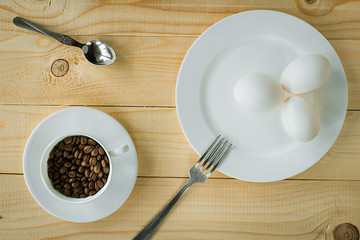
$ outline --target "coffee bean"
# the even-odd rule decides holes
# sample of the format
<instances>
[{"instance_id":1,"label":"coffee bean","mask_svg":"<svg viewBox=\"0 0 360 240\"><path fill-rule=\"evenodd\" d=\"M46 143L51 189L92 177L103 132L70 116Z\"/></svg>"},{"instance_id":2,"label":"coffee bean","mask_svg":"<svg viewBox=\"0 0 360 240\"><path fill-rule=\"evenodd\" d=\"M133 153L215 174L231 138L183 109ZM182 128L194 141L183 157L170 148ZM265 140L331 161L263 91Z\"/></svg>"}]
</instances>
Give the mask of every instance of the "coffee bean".
<instances>
[{"instance_id":1,"label":"coffee bean","mask_svg":"<svg viewBox=\"0 0 360 240\"><path fill-rule=\"evenodd\" d=\"M71 145L67 144L64 146L64 150L69 152L70 151L74 150L73 149L73 147Z\"/></svg>"},{"instance_id":2,"label":"coffee bean","mask_svg":"<svg viewBox=\"0 0 360 240\"><path fill-rule=\"evenodd\" d=\"M103 168L103 170L104 174L108 174L109 172L109 167L107 167Z\"/></svg>"},{"instance_id":3,"label":"coffee bean","mask_svg":"<svg viewBox=\"0 0 360 240\"><path fill-rule=\"evenodd\" d=\"M73 165L70 170L76 170L77 168L77 166Z\"/></svg>"},{"instance_id":4,"label":"coffee bean","mask_svg":"<svg viewBox=\"0 0 360 240\"><path fill-rule=\"evenodd\" d=\"M90 170L87 168L86 168L84 173L86 177L90 177Z\"/></svg>"},{"instance_id":5,"label":"coffee bean","mask_svg":"<svg viewBox=\"0 0 360 240\"><path fill-rule=\"evenodd\" d=\"M65 173L68 168L64 166L65 167L61 167L59 173L60 171L60 175L61 174Z\"/></svg>"},{"instance_id":6,"label":"coffee bean","mask_svg":"<svg viewBox=\"0 0 360 240\"><path fill-rule=\"evenodd\" d=\"M65 144L70 144L72 141L72 137L67 137L63 140Z\"/></svg>"},{"instance_id":7,"label":"coffee bean","mask_svg":"<svg viewBox=\"0 0 360 240\"><path fill-rule=\"evenodd\" d=\"M109 160L106 154L104 157L105 162L108 163L109 163Z\"/></svg>"},{"instance_id":8,"label":"coffee bean","mask_svg":"<svg viewBox=\"0 0 360 240\"><path fill-rule=\"evenodd\" d=\"M74 158L78 159L78 157L80 153L80 152L77 148L74 153ZM75 148L74 147L74 149L75 149Z\"/></svg>"},{"instance_id":9,"label":"coffee bean","mask_svg":"<svg viewBox=\"0 0 360 240\"><path fill-rule=\"evenodd\" d=\"M87 166L87 163L84 161L82 161L81 164L81 166L85 166L83 167Z\"/></svg>"},{"instance_id":10,"label":"coffee bean","mask_svg":"<svg viewBox=\"0 0 360 240\"><path fill-rule=\"evenodd\" d=\"M81 179L81 181L82 183L86 183L87 179L86 175L85 177L84 175ZM81 185L85 186L83 184Z\"/></svg>"},{"instance_id":11,"label":"coffee bean","mask_svg":"<svg viewBox=\"0 0 360 240\"><path fill-rule=\"evenodd\" d=\"M98 174L94 173L91 178L94 182L97 180L97 175Z\"/></svg>"},{"instance_id":12,"label":"coffee bean","mask_svg":"<svg viewBox=\"0 0 360 240\"><path fill-rule=\"evenodd\" d=\"M60 142L58 146L58 147L62 152L64 149L64 145L66 145L62 142Z\"/></svg>"},{"instance_id":13,"label":"coffee bean","mask_svg":"<svg viewBox=\"0 0 360 240\"><path fill-rule=\"evenodd\" d=\"M48 167L53 167L54 165L54 161L51 159L49 159L48 162Z\"/></svg>"},{"instance_id":14,"label":"coffee bean","mask_svg":"<svg viewBox=\"0 0 360 240\"><path fill-rule=\"evenodd\" d=\"M74 183L72 182L77 181L73 178L70 178L68 182L70 183Z\"/></svg>"},{"instance_id":15,"label":"coffee bean","mask_svg":"<svg viewBox=\"0 0 360 240\"><path fill-rule=\"evenodd\" d=\"M90 167L91 172L92 171L94 170L94 166L92 164Z\"/></svg>"},{"instance_id":16,"label":"coffee bean","mask_svg":"<svg viewBox=\"0 0 360 240\"><path fill-rule=\"evenodd\" d=\"M98 161L100 161L102 157L101 155L98 155L97 158Z\"/></svg>"},{"instance_id":17,"label":"coffee bean","mask_svg":"<svg viewBox=\"0 0 360 240\"><path fill-rule=\"evenodd\" d=\"M104 184L106 184L107 180L106 178L103 178L101 179Z\"/></svg>"},{"instance_id":18,"label":"coffee bean","mask_svg":"<svg viewBox=\"0 0 360 240\"><path fill-rule=\"evenodd\" d=\"M77 192L78 193L82 191L82 189L83 191L82 186L78 186L77 188L74 188L74 192Z\"/></svg>"},{"instance_id":19,"label":"coffee bean","mask_svg":"<svg viewBox=\"0 0 360 240\"><path fill-rule=\"evenodd\" d=\"M64 163L64 166L68 168L72 166L72 163L67 161L67 162Z\"/></svg>"},{"instance_id":20,"label":"coffee bean","mask_svg":"<svg viewBox=\"0 0 360 240\"><path fill-rule=\"evenodd\" d=\"M77 188L80 184L80 182L78 181L76 181L71 184L71 185L73 188Z\"/></svg>"},{"instance_id":21,"label":"coffee bean","mask_svg":"<svg viewBox=\"0 0 360 240\"><path fill-rule=\"evenodd\" d=\"M78 156L78 159L82 159L83 157L83 152L81 151Z\"/></svg>"},{"instance_id":22,"label":"coffee bean","mask_svg":"<svg viewBox=\"0 0 360 240\"><path fill-rule=\"evenodd\" d=\"M98 174L98 178L102 178L103 176L103 172L101 170Z\"/></svg>"},{"instance_id":23,"label":"coffee bean","mask_svg":"<svg viewBox=\"0 0 360 240\"><path fill-rule=\"evenodd\" d=\"M99 173L100 171L100 166L99 165L95 165L94 167L94 171L95 173Z\"/></svg>"},{"instance_id":24,"label":"coffee bean","mask_svg":"<svg viewBox=\"0 0 360 240\"><path fill-rule=\"evenodd\" d=\"M103 148L101 146L100 148L99 146L98 151L100 155L105 155L105 152Z\"/></svg>"},{"instance_id":25,"label":"coffee bean","mask_svg":"<svg viewBox=\"0 0 360 240\"><path fill-rule=\"evenodd\" d=\"M81 137L80 141L82 145L88 144L87 143L87 138L85 136L81 136Z\"/></svg>"},{"instance_id":26,"label":"coffee bean","mask_svg":"<svg viewBox=\"0 0 360 240\"><path fill-rule=\"evenodd\" d=\"M71 185L69 184L64 184L64 188L69 189L71 188Z\"/></svg>"},{"instance_id":27,"label":"coffee bean","mask_svg":"<svg viewBox=\"0 0 360 240\"><path fill-rule=\"evenodd\" d=\"M68 189L64 189L64 192L63 192L65 196L70 196L71 194L70 190Z\"/></svg>"},{"instance_id":28,"label":"coffee bean","mask_svg":"<svg viewBox=\"0 0 360 240\"><path fill-rule=\"evenodd\" d=\"M56 158L57 157L59 157L64 154L62 152L61 150L57 150L55 153Z\"/></svg>"},{"instance_id":29,"label":"coffee bean","mask_svg":"<svg viewBox=\"0 0 360 240\"><path fill-rule=\"evenodd\" d=\"M89 194L90 190L89 188L85 187L84 192L85 194Z\"/></svg>"},{"instance_id":30,"label":"coffee bean","mask_svg":"<svg viewBox=\"0 0 360 240\"><path fill-rule=\"evenodd\" d=\"M84 166L80 166L78 170L78 172L83 173L85 169Z\"/></svg>"},{"instance_id":31,"label":"coffee bean","mask_svg":"<svg viewBox=\"0 0 360 240\"><path fill-rule=\"evenodd\" d=\"M70 178L76 177L76 172L74 171L70 171L68 175L70 176L68 177L72 177Z\"/></svg>"},{"instance_id":32,"label":"coffee bean","mask_svg":"<svg viewBox=\"0 0 360 240\"><path fill-rule=\"evenodd\" d=\"M104 169L105 168L107 164L106 163L104 159L101 161L101 164Z\"/></svg>"},{"instance_id":33,"label":"coffee bean","mask_svg":"<svg viewBox=\"0 0 360 240\"><path fill-rule=\"evenodd\" d=\"M90 145L86 145L88 146L85 146L83 150L85 154L86 153L87 154L91 152L94 148L94 146Z\"/></svg>"},{"instance_id":34,"label":"coffee bean","mask_svg":"<svg viewBox=\"0 0 360 240\"><path fill-rule=\"evenodd\" d=\"M77 135L75 144L78 145L80 142L80 137L78 136Z\"/></svg>"},{"instance_id":35,"label":"coffee bean","mask_svg":"<svg viewBox=\"0 0 360 240\"><path fill-rule=\"evenodd\" d=\"M89 195L86 194L80 194L80 198L85 198Z\"/></svg>"},{"instance_id":36,"label":"coffee bean","mask_svg":"<svg viewBox=\"0 0 360 240\"><path fill-rule=\"evenodd\" d=\"M91 151L91 156L97 156L98 154L98 148L97 150L96 148Z\"/></svg>"},{"instance_id":37,"label":"coffee bean","mask_svg":"<svg viewBox=\"0 0 360 240\"><path fill-rule=\"evenodd\" d=\"M76 192L74 192L74 194L73 192L71 196L75 198L79 198L80 196L80 194Z\"/></svg>"},{"instance_id":38,"label":"coffee bean","mask_svg":"<svg viewBox=\"0 0 360 240\"><path fill-rule=\"evenodd\" d=\"M83 173L79 173L79 172L75 175L81 179L84 175Z\"/></svg>"},{"instance_id":39,"label":"coffee bean","mask_svg":"<svg viewBox=\"0 0 360 240\"><path fill-rule=\"evenodd\" d=\"M92 196L98 192L94 190L93 190L89 192L89 196Z\"/></svg>"},{"instance_id":40,"label":"coffee bean","mask_svg":"<svg viewBox=\"0 0 360 240\"><path fill-rule=\"evenodd\" d=\"M88 188L91 190L92 190L96 187L95 186L94 182L89 182L89 184Z\"/></svg>"},{"instance_id":41,"label":"coffee bean","mask_svg":"<svg viewBox=\"0 0 360 240\"><path fill-rule=\"evenodd\" d=\"M93 166L96 165L97 161L98 160L94 157L91 157L89 162L91 166L92 164Z\"/></svg>"},{"instance_id":42,"label":"coffee bean","mask_svg":"<svg viewBox=\"0 0 360 240\"><path fill-rule=\"evenodd\" d=\"M75 160L75 164L79 166L81 164L81 160L80 159L76 159L78 160Z\"/></svg>"},{"instance_id":43,"label":"coffee bean","mask_svg":"<svg viewBox=\"0 0 360 240\"><path fill-rule=\"evenodd\" d=\"M95 190L98 191L100 190L100 188L97 183L96 181L95 186Z\"/></svg>"},{"instance_id":44,"label":"coffee bean","mask_svg":"<svg viewBox=\"0 0 360 240\"><path fill-rule=\"evenodd\" d=\"M96 183L100 189L104 186L104 184L100 178Z\"/></svg>"},{"instance_id":45,"label":"coffee bean","mask_svg":"<svg viewBox=\"0 0 360 240\"><path fill-rule=\"evenodd\" d=\"M96 141L90 138L88 140L88 144L91 145L95 146L96 145L97 145Z\"/></svg>"},{"instance_id":46,"label":"coffee bean","mask_svg":"<svg viewBox=\"0 0 360 240\"><path fill-rule=\"evenodd\" d=\"M69 144L74 145L76 141L76 137L73 137L71 143Z\"/></svg>"},{"instance_id":47,"label":"coffee bean","mask_svg":"<svg viewBox=\"0 0 360 240\"><path fill-rule=\"evenodd\" d=\"M55 189L60 190L61 189L61 185L59 184L58 184L54 186Z\"/></svg>"},{"instance_id":48,"label":"coffee bean","mask_svg":"<svg viewBox=\"0 0 360 240\"><path fill-rule=\"evenodd\" d=\"M49 155L50 160L51 159L54 158L55 155L54 150L52 150Z\"/></svg>"}]
</instances>

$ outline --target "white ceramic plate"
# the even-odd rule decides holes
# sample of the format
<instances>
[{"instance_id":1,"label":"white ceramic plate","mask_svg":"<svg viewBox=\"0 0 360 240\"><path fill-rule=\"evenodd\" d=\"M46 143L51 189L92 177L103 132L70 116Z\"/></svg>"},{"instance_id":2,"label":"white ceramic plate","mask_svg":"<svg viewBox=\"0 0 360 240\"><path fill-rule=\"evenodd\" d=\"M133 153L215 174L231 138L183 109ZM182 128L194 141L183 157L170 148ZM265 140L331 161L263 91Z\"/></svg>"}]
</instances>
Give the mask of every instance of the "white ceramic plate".
<instances>
[{"instance_id":1,"label":"white ceramic plate","mask_svg":"<svg viewBox=\"0 0 360 240\"><path fill-rule=\"evenodd\" d=\"M176 89L176 103L178 116L185 135L192 146L199 154L203 153L207 146L218 133L222 133L232 141L235 146L224 162L217 168L221 172L235 178L248 181L265 182L280 180L294 176L309 168L325 155L336 139L342 127L347 107L347 84L345 74L339 58L330 43L314 28L305 22L293 16L279 12L263 10L256 10L239 13L226 18L216 23L203 33L195 42L185 57L179 72ZM280 81L280 77L283 70L289 63L297 57L309 53L315 53L325 56L330 61L332 68L332 75L328 82L322 90L307 96L307 98L320 108L322 125L318 136L310 142L300 143L293 140L285 133L280 120L280 106L271 112L265 113L251 113L244 111L237 105L233 96L233 89L236 82L247 73L261 72L269 75Z\"/></svg>"},{"instance_id":2,"label":"white ceramic plate","mask_svg":"<svg viewBox=\"0 0 360 240\"><path fill-rule=\"evenodd\" d=\"M72 107L57 112L49 116L40 123L33 131L27 142L24 153L23 164L25 180L29 190L36 201L48 212L61 219L73 222L89 222L98 220L111 214L119 208L128 198L135 184L137 175L137 156L134 144L130 136L121 124L109 115L101 111L95 109L83 107ZM75 132L82 133L94 137L101 142L106 149L114 149L124 145L128 145L129 149L126 153L116 156L113 160L112 168L113 174L108 186L100 196L89 202L79 204L63 201L48 192L41 178L40 171L40 161L43 153L46 148L53 140L59 136L64 136L68 133L70 134Z\"/></svg>"}]
</instances>

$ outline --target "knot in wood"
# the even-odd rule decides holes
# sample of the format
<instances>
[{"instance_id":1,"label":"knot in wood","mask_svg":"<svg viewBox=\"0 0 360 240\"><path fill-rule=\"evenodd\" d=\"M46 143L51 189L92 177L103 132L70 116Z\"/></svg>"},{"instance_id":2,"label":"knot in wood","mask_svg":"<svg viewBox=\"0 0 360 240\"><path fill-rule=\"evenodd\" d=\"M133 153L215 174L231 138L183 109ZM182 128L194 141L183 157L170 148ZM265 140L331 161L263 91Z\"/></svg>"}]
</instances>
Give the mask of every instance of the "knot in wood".
<instances>
[{"instance_id":1,"label":"knot in wood","mask_svg":"<svg viewBox=\"0 0 360 240\"><path fill-rule=\"evenodd\" d=\"M345 223L338 225L335 229L333 233L334 235L334 239L337 240L359 240L359 232L357 228L353 225L349 223Z\"/></svg>"},{"instance_id":2,"label":"knot in wood","mask_svg":"<svg viewBox=\"0 0 360 240\"><path fill-rule=\"evenodd\" d=\"M52 64L51 69L51 71L53 75L57 77L61 77L65 75L68 71L69 69L69 65L67 61L63 59L58 59Z\"/></svg>"}]
</instances>

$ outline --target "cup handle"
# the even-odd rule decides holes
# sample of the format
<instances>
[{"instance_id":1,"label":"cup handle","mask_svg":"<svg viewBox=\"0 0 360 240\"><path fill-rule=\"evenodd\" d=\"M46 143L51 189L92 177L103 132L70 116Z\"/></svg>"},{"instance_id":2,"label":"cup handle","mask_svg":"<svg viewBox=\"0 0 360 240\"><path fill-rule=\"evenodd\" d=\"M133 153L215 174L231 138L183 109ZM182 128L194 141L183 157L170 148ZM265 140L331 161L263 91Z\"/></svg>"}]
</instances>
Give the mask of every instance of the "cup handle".
<instances>
[{"instance_id":1,"label":"cup handle","mask_svg":"<svg viewBox=\"0 0 360 240\"><path fill-rule=\"evenodd\" d=\"M115 157L121 154L122 154L126 153L129 149L129 146L128 145L124 145L120 147L112 150L110 151L109 152L110 157Z\"/></svg>"}]
</instances>

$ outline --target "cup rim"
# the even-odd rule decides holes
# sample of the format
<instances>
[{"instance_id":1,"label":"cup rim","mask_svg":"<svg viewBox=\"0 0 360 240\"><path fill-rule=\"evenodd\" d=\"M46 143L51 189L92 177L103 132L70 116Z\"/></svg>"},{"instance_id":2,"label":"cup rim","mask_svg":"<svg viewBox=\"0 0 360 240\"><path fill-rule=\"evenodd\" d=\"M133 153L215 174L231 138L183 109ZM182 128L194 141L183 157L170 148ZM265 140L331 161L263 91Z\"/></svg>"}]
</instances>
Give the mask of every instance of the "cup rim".
<instances>
[{"instance_id":1,"label":"cup rim","mask_svg":"<svg viewBox=\"0 0 360 240\"><path fill-rule=\"evenodd\" d=\"M44 152L43 150L42 156L40 162L40 174L42 182L45 187L50 194L59 200L77 204L82 203L87 203L93 201L101 195L105 191L109 184L112 176L112 161L109 152L99 140L95 137L86 133L78 132L73 132L67 134L61 135L54 139L46 146ZM72 136L85 136L94 140L103 148L109 160L109 168L110 168L106 183L97 193L92 196L90 196L83 198L79 198L69 197L65 195L57 190L52 186L50 178L48 177L47 166L47 161L49 157L49 154L56 144L62 140L67 137L71 137Z\"/></svg>"}]
</instances>

